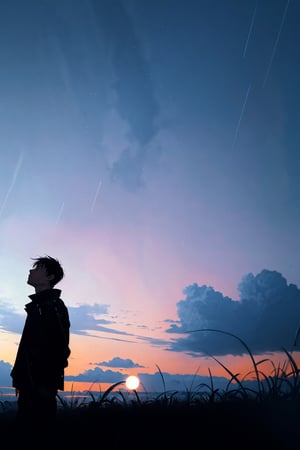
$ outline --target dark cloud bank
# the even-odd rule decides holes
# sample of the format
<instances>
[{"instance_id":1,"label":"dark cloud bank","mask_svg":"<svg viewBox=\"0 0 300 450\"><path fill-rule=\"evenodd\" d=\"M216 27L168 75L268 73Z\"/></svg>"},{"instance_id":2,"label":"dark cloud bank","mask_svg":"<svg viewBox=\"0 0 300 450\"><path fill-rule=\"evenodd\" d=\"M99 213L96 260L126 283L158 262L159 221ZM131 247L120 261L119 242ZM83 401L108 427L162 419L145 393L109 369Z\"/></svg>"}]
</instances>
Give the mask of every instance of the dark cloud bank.
<instances>
[{"instance_id":1,"label":"dark cloud bank","mask_svg":"<svg viewBox=\"0 0 300 450\"><path fill-rule=\"evenodd\" d=\"M300 291L295 284L287 284L286 280L278 271L263 270L255 276L251 273L244 276L238 287L240 294L240 301L235 301L205 285L199 287L196 283L185 288L183 292L186 297L177 303L179 324L172 324L167 333L183 333L184 337L174 339L169 349L173 351L185 352L196 355L203 354L210 354L215 356L228 355L240 355L248 352L239 339L243 340L254 355L264 353L296 350L298 346L294 346L295 335L300 321ZM208 331L195 331L193 330L220 330L224 332Z\"/></svg>"}]
</instances>

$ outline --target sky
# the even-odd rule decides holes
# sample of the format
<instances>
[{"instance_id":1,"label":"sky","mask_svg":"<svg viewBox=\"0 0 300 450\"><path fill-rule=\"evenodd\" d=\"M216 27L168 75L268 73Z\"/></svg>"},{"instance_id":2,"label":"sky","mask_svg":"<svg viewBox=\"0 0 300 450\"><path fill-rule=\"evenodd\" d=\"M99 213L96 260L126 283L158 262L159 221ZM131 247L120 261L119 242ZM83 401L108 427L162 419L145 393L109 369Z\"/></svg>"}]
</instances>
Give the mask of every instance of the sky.
<instances>
[{"instance_id":1,"label":"sky","mask_svg":"<svg viewBox=\"0 0 300 450\"><path fill-rule=\"evenodd\" d=\"M216 379L229 376L220 362L235 373L247 373L252 368L247 347L257 360L281 361L289 350L297 360L300 348L295 336L300 320L300 225L299 78L300 2L296 0L37 0L1 0L0 5L0 386L11 386L10 374L25 319L24 306L33 290L26 282L34 257L50 255L60 260L66 275L57 286L69 310L71 322L71 354L66 372L66 383L116 383L132 373L141 377L145 391L163 390L162 373L168 389L190 387L196 375L206 379L210 370Z\"/></svg>"}]
</instances>

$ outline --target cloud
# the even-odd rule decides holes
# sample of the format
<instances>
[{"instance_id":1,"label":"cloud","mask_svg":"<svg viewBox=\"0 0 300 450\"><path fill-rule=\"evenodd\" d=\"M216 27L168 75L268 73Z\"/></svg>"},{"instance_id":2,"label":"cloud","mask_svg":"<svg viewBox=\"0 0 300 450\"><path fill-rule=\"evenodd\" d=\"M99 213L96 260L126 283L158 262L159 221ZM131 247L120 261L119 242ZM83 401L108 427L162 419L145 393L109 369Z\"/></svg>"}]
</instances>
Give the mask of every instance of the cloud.
<instances>
[{"instance_id":1,"label":"cloud","mask_svg":"<svg viewBox=\"0 0 300 450\"><path fill-rule=\"evenodd\" d=\"M119 357L115 357L111 359L112 360L93 363L94 364L98 366L108 367L119 368L140 368L145 367L135 363L130 359L124 359Z\"/></svg>"},{"instance_id":2,"label":"cloud","mask_svg":"<svg viewBox=\"0 0 300 450\"><path fill-rule=\"evenodd\" d=\"M137 374L140 380L142 385L146 390L148 392L182 391L186 393L193 390L196 391L201 389L203 391L209 390L208 386L211 386L211 380L209 376L205 376L192 374L172 374L164 372L156 372L153 374ZM214 389L226 389L229 380L224 377L214 377Z\"/></svg>"},{"instance_id":3,"label":"cloud","mask_svg":"<svg viewBox=\"0 0 300 450\"><path fill-rule=\"evenodd\" d=\"M162 376L167 390L184 390L191 387L196 388L202 383L209 385L211 381L208 376L200 376L193 374L173 374L158 372L152 374L144 373L136 373L140 380L146 392L160 392L164 390ZM98 391L98 387L93 385L100 383L107 383L112 384L124 381L129 374L121 371L106 370L96 367L93 369L87 370L77 375L65 375L65 381L92 383L90 390ZM11 364L0 360L0 394L12 396L15 390L11 387L9 391L8 389L11 385L11 380L10 373L12 368ZM114 357L111 361L98 363L113 367L118 367L126 369L139 368L143 367L129 359L125 359L118 357ZM224 389L229 380L224 377L214 377L215 386Z\"/></svg>"},{"instance_id":4,"label":"cloud","mask_svg":"<svg viewBox=\"0 0 300 450\"><path fill-rule=\"evenodd\" d=\"M151 75L151 69L145 57L145 52L128 9L121 1L99 0L91 0L87 2L78 2L72 6L72 20L69 20L69 7L62 2L57 9L50 6L47 11L50 38L43 41L44 51L41 58L46 54L53 63L44 78L50 82L55 77L57 88L63 89L63 95L67 97L71 115L77 121L79 129L83 129L92 145L97 147L102 134L106 132L105 127L106 117L113 108L125 125L124 138L129 144L129 148L123 147L114 162L108 154L108 173L113 181L131 192L140 190L144 185L143 166L151 160L156 160L157 155L149 145L156 133L159 108ZM117 122L112 133L120 133ZM56 20L58 14L60 21Z\"/></svg>"},{"instance_id":5,"label":"cloud","mask_svg":"<svg viewBox=\"0 0 300 450\"><path fill-rule=\"evenodd\" d=\"M0 360L0 387L10 386L11 384L11 379L10 374L12 367L10 363L5 362L2 360Z\"/></svg>"},{"instance_id":6,"label":"cloud","mask_svg":"<svg viewBox=\"0 0 300 450\"><path fill-rule=\"evenodd\" d=\"M88 335L90 331L105 331L109 333L127 334L114 329L109 328L106 326L115 322L98 317L100 314L104 315L108 313L108 305L96 303L92 305L81 305L74 307L70 306L68 307L71 324L71 331L73 334ZM17 312L10 305L3 301L0 304L0 326L3 330L14 333L21 334L26 316L26 314Z\"/></svg>"},{"instance_id":7,"label":"cloud","mask_svg":"<svg viewBox=\"0 0 300 450\"><path fill-rule=\"evenodd\" d=\"M152 158L158 156L151 149L149 145L156 134L157 128L156 121L160 110L156 99L148 65L140 42L129 14L121 1L99 3L95 0L93 8L96 15L101 21L105 20L101 29L104 33L111 50L111 63L113 74L113 80L111 84L114 100L114 106L127 125L127 136L130 146L123 148L119 158L108 168L113 181L120 184L129 191L136 191L144 187L143 172L145 164ZM106 27L108 22L110 26Z\"/></svg>"},{"instance_id":8,"label":"cloud","mask_svg":"<svg viewBox=\"0 0 300 450\"><path fill-rule=\"evenodd\" d=\"M77 334L87 334L85 330L97 330L101 329L102 325L106 325L112 322L104 319L97 318L94 316L104 315L108 313L108 305L102 304L94 304L92 305L80 305L76 307L68 307L70 319L72 327L72 333Z\"/></svg>"},{"instance_id":9,"label":"cloud","mask_svg":"<svg viewBox=\"0 0 300 450\"><path fill-rule=\"evenodd\" d=\"M124 378L124 374L110 370L105 371L98 367L88 370L76 376L68 375L64 378L67 381L86 382L97 383L115 383L120 381Z\"/></svg>"},{"instance_id":10,"label":"cloud","mask_svg":"<svg viewBox=\"0 0 300 450\"><path fill-rule=\"evenodd\" d=\"M123 338L125 337L135 337L135 334L125 332L109 326L116 322L98 317L100 315L104 315L108 314L108 305L104 304L94 304L92 305L80 305L75 307L69 306L68 308L71 325L71 334L94 337L97 338L114 340L126 342L132 342L129 340ZM21 334L23 329L26 317L25 313L20 313L13 309L10 305L3 301L0 301L0 329L1 329L7 332L12 332L17 334ZM110 334L109 337L99 336L99 332ZM114 337L111 335L117 335L120 337Z\"/></svg>"},{"instance_id":11,"label":"cloud","mask_svg":"<svg viewBox=\"0 0 300 450\"><path fill-rule=\"evenodd\" d=\"M139 378L141 386L141 392L147 394L156 393L156 394L168 392L182 392L185 396L189 392L206 392L211 393L211 385L212 381L211 376L192 374L173 374L159 370L151 374L149 373L140 373L136 372L135 375ZM103 370L99 367L93 368L75 376L67 375L65 378L66 381L91 383L91 387L87 391L95 391L99 390L98 383L104 383L111 384L125 382L126 378L130 375L129 373L109 370ZM221 376L213 376L213 385L215 392L220 391L219 393L233 389L236 389L236 383L229 383L228 378ZM257 384L256 380L243 380L243 386L248 389L253 389L254 392L257 388Z\"/></svg>"},{"instance_id":12,"label":"cloud","mask_svg":"<svg viewBox=\"0 0 300 450\"><path fill-rule=\"evenodd\" d=\"M240 301L235 301L205 285L199 287L196 283L185 288L183 292L186 296L184 300L180 300L177 304L179 324L173 323L166 332L172 333L185 334L185 337L173 338L169 351L184 352L194 355L207 354L216 356L227 355L241 355L247 353L246 347L238 340L243 340L253 354L280 352L284 348L289 351L294 350L293 345L296 331L300 322L300 291L295 284L288 285L286 279L278 272L265 269L255 276L251 273L244 276L238 287L240 294ZM207 329L222 331L194 331ZM231 336L224 333L235 335Z\"/></svg>"},{"instance_id":13,"label":"cloud","mask_svg":"<svg viewBox=\"0 0 300 450\"><path fill-rule=\"evenodd\" d=\"M152 336L143 336L120 329L116 319L109 315L109 305L99 304L72 306L68 306L71 323L71 334L94 337L98 339L105 339L123 341L130 343L144 342L151 346L163 348L169 351L182 352L196 357L200 355L209 356L242 355L248 353L244 343L248 346L253 354L263 354L283 351L283 349L297 351L300 341L294 346L296 332L300 323L300 291L295 284L287 284L286 280L279 272L268 270L263 270L255 276L251 273L244 276L238 286L240 297L238 301L234 300L211 287L206 285L200 286L196 283L186 287L183 291L185 298L177 303L178 321L173 321L166 332L170 339L156 338ZM8 302L1 300L0 305L0 326L3 331L21 334L24 324L25 314L15 311ZM114 358L110 361L95 364L110 367L129 367L130 360L119 360Z\"/></svg>"},{"instance_id":14,"label":"cloud","mask_svg":"<svg viewBox=\"0 0 300 450\"><path fill-rule=\"evenodd\" d=\"M103 326L111 323L110 321L103 319L99 319L94 316L101 314L107 314L108 310L108 305L95 304L93 305L80 305L76 307L68 307L70 318L72 325L72 332L75 334L87 334L85 330L100 330ZM3 300L0 304L0 327L6 331L21 334L26 316L26 313L19 313Z\"/></svg>"},{"instance_id":15,"label":"cloud","mask_svg":"<svg viewBox=\"0 0 300 450\"><path fill-rule=\"evenodd\" d=\"M167 390L185 391L188 389L195 389L199 388L201 384L209 386L211 382L210 376L203 376L192 374L172 374L158 371L152 374L142 373L136 373L145 392L163 392ZM98 383L107 383L112 384L127 380L128 373L109 370L103 370L98 367L91 370L88 370L76 376L66 376L65 379L67 381L91 383L92 386ZM214 388L225 389L228 384L228 379L224 377L214 377ZM93 388L97 390L95 385Z\"/></svg>"},{"instance_id":16,"label":"cloud","mask_svg":"<svg viewBox=\"0 0 300 450\"><path fill-rule=\"evenodd\" d=\"M21 333L24 325L24 314L19 313L13 308L4 300L0 300L0 328L6 331L19 334Z\"/></svg>"},{"instance_id":17,"label":"cloud","mask_svg":"<svg viewBox=\"0 0 300 450\"><path fill-rule=\"evenodd\" d=\"M131 148L126 148L121 154L120 158L114 162L110 170L110 175L113 182L121 183L129 191L133 192L144 187L145 186L144 181L142 176L143 172L144 157L140 151L134 155Z\"/></svg>"}]
</instances>

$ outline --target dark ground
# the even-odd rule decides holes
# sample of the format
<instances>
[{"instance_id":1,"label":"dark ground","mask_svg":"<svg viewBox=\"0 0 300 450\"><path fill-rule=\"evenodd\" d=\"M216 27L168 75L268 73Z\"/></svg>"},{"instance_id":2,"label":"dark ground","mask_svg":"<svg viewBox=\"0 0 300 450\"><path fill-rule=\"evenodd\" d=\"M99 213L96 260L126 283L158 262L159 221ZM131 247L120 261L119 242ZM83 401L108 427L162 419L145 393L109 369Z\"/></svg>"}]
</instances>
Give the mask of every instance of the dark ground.
<instances>
[{"instance_id":1,"label":"dark ground","mask_svg":"<svg viewBox=\"0 0 300 450\"><path fill-rule=\"evenodd\" d=\"M223 402L199 406L169 406L139 405L127 407L77 408L68 411L64 409L58 413L57 422L48 433L37 426L31 431L27 429L19 430L16 426L14 413L6 414L0 414L0 431L3 442L8 442L11 448L30 445L35 434L36 440L32 447L43 449L48 448L67 449L91 446L95 448L122 449L137 449L165 447L172 449L194 449L208 447L235 450L243 448L253 448L268 450L294 450L300 448L300 402L290 401L262 402L264 403L237 401L235 402Z\"/></svg>"}]
</instances>

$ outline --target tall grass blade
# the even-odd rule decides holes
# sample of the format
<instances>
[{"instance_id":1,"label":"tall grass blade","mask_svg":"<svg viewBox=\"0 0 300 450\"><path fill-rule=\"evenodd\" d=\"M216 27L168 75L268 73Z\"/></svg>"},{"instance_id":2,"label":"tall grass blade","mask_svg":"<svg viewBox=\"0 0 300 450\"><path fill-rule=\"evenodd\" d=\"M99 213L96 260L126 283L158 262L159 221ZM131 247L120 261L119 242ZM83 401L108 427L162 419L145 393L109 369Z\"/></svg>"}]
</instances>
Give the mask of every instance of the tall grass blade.
<instances>
[{"instance_id":1,"label":"tall grass blade","mask_svg":"<svg viewBox=\"0 0 300 450\"><path fill-rule=\"evenodd\" d=\"M215 332L224 334L232 337L237 340L244 346L248 353L252 362L254 368L259 394L261 394L261 384L259 374L259 372L257 368L257 364L250 349L246 343L239 337L232 333L223 330L215 329L200 329L196 330L189 330L184 332L187 334L198 332ZM225 370L229 371L228 370L227 367ZM215 361L219 362L218 360Z\"/></svg>"}]
</instances>

